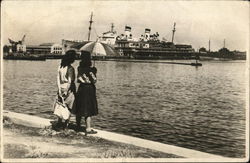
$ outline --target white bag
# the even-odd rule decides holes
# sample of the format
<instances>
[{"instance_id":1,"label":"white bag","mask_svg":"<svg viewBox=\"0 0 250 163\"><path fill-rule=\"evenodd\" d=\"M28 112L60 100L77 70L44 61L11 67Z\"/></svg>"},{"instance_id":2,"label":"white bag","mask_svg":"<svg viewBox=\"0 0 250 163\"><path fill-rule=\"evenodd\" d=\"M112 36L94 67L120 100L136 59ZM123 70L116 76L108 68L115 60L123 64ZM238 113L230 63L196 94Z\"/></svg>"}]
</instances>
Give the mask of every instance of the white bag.
<instances>
[{"instance_id":1,"label":"white bag","mask_svg":"<svg viewBox=\"0 0 250 163\"><path fill-rule=\"evenodd\" d=\"M70 112L65 104L62 103L57 100L56 101L54 105L54 114L58 116L60 118L65 119L63 120L68 120L70 117Z\"/></svg>"}]
</instances>

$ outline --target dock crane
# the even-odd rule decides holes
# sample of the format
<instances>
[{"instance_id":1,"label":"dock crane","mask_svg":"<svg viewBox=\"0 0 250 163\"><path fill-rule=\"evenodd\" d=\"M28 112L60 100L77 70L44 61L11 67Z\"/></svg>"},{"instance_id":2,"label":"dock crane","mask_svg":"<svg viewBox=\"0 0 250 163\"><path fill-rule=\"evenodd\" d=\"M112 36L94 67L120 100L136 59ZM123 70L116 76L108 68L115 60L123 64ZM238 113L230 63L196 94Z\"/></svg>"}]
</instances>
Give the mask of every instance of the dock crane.
<instances>
[{"instance_id":1,"label":"dock crane","mask_svg":"<svg viewBox=\"0 0 250 163\"><path fill-rule=\"evenodd\" d=\"M19 44L23 45L24 44L26 35L24 33L24 35L21 40L17 41L11 40L13 39L8 38L10 45L11 43L11 48L12 52L16 52L17 50L17 45Z\"/></svg>"}]
</instances>

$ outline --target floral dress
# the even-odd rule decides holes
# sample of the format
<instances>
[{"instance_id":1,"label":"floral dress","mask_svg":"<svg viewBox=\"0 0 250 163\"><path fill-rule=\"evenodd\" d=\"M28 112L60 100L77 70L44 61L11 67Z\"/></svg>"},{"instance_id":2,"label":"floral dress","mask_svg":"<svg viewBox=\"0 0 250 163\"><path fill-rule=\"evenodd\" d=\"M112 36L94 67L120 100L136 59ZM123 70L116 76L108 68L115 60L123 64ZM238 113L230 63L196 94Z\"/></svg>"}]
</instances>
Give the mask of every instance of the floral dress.
<instances>
[{"instance_id":1,"label":"floral dress","mask_svg":"<svg viewBox=\"0 0 250 163\"><path fill-rule=\"evenodd\" d=\"M78 73L77 77L78 81L80 84L78 88L78 90L76 94L76 115L79 116L90 117L98 114L98 110L96 94L96 89L95 85L96 79L96 68L90 67L88 67L84 68L79 66L78 69Z\"/></svg>"}]
</instances>

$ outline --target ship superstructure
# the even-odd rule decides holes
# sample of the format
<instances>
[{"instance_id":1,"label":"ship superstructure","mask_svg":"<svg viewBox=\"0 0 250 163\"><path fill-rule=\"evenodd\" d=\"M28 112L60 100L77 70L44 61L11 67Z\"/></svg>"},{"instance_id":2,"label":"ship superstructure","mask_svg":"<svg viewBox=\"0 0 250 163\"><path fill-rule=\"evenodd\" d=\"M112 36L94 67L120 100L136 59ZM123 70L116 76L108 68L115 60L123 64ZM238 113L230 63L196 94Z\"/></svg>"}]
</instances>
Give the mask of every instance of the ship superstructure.
<instances>
[{"instance_id":1,"label":"ship superstructure","mask_svg":"<svg viewBox=\"0 0 250 163\"><path fill-rule=\"evenodd\" d=\"M139 37L141 38L134 38L132 32L132 28L126 24L124 34L117 35L113 28L113 24L112 23L111 31L103 33L103 36L99 38L101 42L107 43L114 47L120 56L128 56L132 58L159 59L191 59L195 52L191 45L181 44L174 44L174 34L176 30L175 27L175 22L174 25L172 37L172 41L170 42L165 41L159 39L159 33L157 32L153 34L151 33L151 29L147 28L146 27L144 33Z\"/></svg>"},{"instance_id":2,"label":"ship superstructure","mask_svg":"<svg viewBox=\"0 0 250 163\"><path fill-rule=\"evenodd\" d=\"M115 31L114 30L114 25L112 22L111 26L111 30L110 31L104 32L102 36L98 38L100 41L101 42L109 45L114 47L117 36L117 32Z\"/></svg>"}]
</instances>

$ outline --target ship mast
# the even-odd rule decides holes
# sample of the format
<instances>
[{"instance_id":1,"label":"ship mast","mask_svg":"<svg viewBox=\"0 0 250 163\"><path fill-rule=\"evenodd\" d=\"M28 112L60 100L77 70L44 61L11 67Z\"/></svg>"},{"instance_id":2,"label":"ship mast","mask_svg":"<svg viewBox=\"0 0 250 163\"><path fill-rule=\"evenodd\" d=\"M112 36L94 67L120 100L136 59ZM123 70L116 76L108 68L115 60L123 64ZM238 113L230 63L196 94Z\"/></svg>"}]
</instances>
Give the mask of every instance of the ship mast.
<instances>
[{"instance_id":1,"label":"ship mast","mask_svg":"<svg viewBox=\"0 0 250 163\"><path fill-rule=\"evenodd\" d=\"M224 38L223 47L224 49L225 47L225 40Z\"/></svg>"},{"instance_id":2,"label":"ship mast","mask_svg":"<svg viewBox=\"0 0 250 163\"><path fill-rule=\"evenodd\" d=\"M114 25L115 24L111 23L111 30L112 34L114 30Z\"/></svg>"},{"instance_id":3,"label":"ship mast","mask_svg":"<svg viewBox=\"0 0 250 163\"><path fill-rule=\"evenodd\" d=\"M210 38L209 40L209 53L210 51Z\"/></svg>"},{"instance_id":4,"label":"ship mast","mask_svg":"<svg viewBox=\"0 0 250 163\"><path fill-rule=\"evenodd\" d=\"M175 22L174 25L172 32L173 30L172 39L172 44L174 40L174 34L176 30L175 28L176 24Z\"/></svg>"},{"instance_id":5,"label":"ship mast","mask_svg":"<svg viewBox=\"0 0 250 163\"><path fill-rule=\"evenodd\" d=\"M91 12L90 20L89 23L90 23L89 27L88 38L88 42L90 40L91 28L92 23L93 23L92 19L93 15L93 12Z\"/></svg>"}]
</instances>

